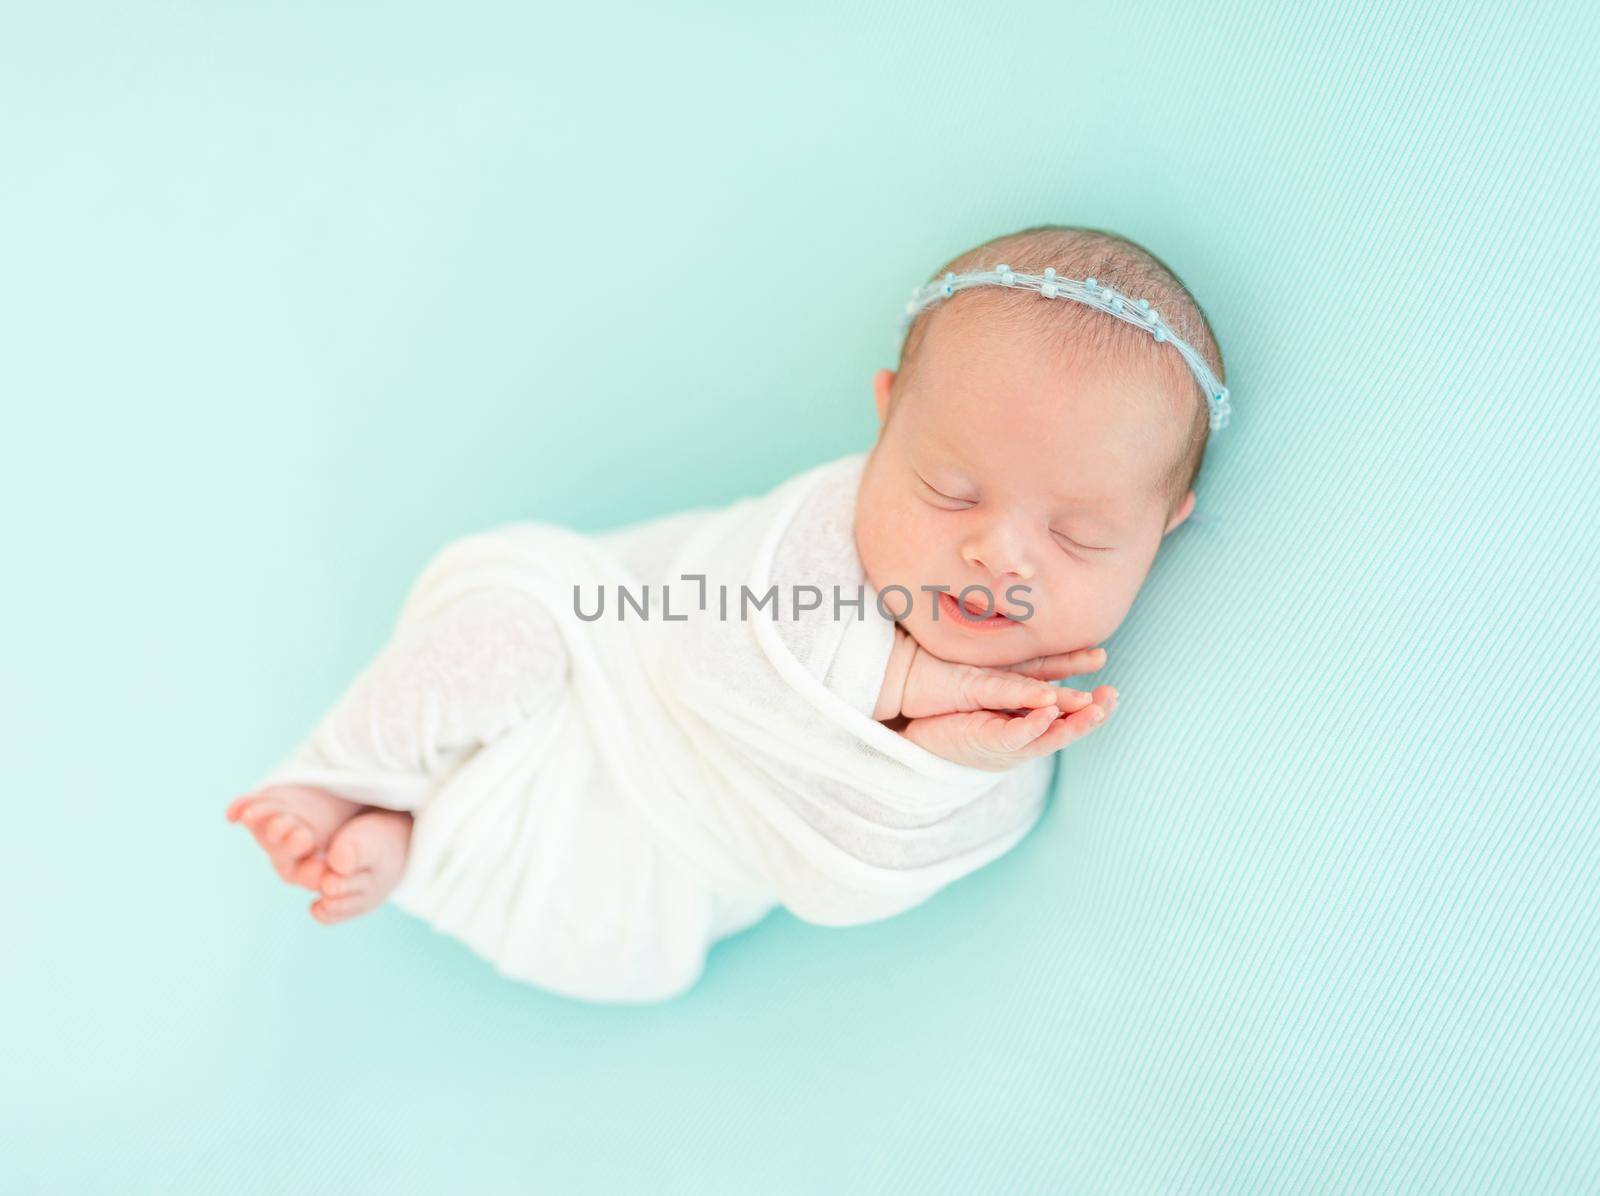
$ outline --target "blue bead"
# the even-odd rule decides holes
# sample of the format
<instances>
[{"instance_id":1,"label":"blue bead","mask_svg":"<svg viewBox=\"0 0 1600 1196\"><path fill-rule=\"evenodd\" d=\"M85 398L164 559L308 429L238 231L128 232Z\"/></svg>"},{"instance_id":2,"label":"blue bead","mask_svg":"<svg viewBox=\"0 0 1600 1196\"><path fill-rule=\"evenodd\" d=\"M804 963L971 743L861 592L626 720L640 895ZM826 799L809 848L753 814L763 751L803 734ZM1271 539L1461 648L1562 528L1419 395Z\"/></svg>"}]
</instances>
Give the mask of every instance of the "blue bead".
<instances>
[{"instance_id":1,"label":"blue bead","mask_svg":"<svg viewBox=\"0 0 1600 1196\"><path fill-rule=\"evenodd\" d=\"M1048 281L1054 281L1056 277L1056 270L1052 267L1047 267L1044 271L1044 278Z\"/></svg>"},{"instance_id":2,"label":"blue bead","mask_svg":"<svg viewBox=\"0 0 1600 1196\"><path fill-rule=\"evenodd\" d=\"M1058 287L1054 281L1046 282L1041 285L1041 293L1043 297L1052 299L1056 297L1058 293Z\"/></svg>"},{"instance_id":3,"label":"blue bead","mask_svg":"<svg viewBox=\"0 0 1600 1196\"><path fill-rule=\"evenodd\" d=\"M1166 340L1166 335L1164 331L1161 327L1156 327L1153 332L1153 337L1156 342L1162 342Z\"/></svg>"},{"instance_id":4,"label":"blue bead","mask_svg":"<svg viewBox=\"0 0 1600 1196\"><path fill-rule=\"evenodd\" d=\"M1096 289L1097 283L1097 279L1091 275L1085 282L1086 289L1092 292Z\"/></svg>"},{"instance_id":5,"label":"blue bead","mask_svg":"<svg viewBox=\"0 0 1600 1196\"><path fill-rule=\"evenodd\" d=\"M1114 297L1110 301L1113 312L1121 312L1124 306L1123 302L1120 298Z\"/></svg>"},{"instance_id":6,"label":"blue bead","mask_svg":"<svg viewBox=\"0 0 1600 1196\"><path fill-rule=\"evenodd\" d=\"M953 294L953 286L948 282L944 284L942 289L945 296L949 296Z\"/></svg>"},{"instance_id":7,"label":"blue bead","mask_svg":"<svg viewBox=\"0 0 1600 1196\"><path fill-rule=\"evenodd\" d=\"M1138 300L1138 305L1141 311L1148 313L1150 305L1147 298L1142 298Z\"/></svg>"}]
</instances>

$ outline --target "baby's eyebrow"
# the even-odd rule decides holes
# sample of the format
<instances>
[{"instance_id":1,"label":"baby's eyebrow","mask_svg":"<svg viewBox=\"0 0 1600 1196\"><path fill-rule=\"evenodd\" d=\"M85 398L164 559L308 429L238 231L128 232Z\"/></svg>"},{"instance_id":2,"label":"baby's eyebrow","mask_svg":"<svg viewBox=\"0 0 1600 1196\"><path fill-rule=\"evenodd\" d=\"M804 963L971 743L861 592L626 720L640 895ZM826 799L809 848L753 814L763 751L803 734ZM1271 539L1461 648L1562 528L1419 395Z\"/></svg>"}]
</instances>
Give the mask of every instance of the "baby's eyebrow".
<instances>
[{"instance_id":1,"label":"baby's eyebrow","mask_svg":"<svg viewBox=\"0 0 1600 1196\"><path fill-rule=\"evenodd\" d=\"M1101 509L1108 505L1107 500L1102 496L1087 496L1057 495L1055 501L1060 505L1089 510Z\"/></svg>"},{"instance_id":2,"label":"baby's eyebrow","mask_svg":"<svg viewBox=\"0 0 1600 1196\"><path fill-rule=\"evenodd\" d=\"M1112 526L1113 521L1106 516L1098 513L1082 510L1069 510L1062 513L1067 517L1071 518L1076 522L1097 526L1108 527Z\"/></svg>"},{"instance_id":3,"label":"baby's eyebrow","mask_svg":"<svg viewBox=\"0 0 1600 1196\"><path fill-rule=\"evenodd\" d=\"M1092 496L1059 495L1053 501L1058 505L1058 509L1075 520L1100 532L1115 536L1122 532L1122 520L1112 501L1104 496Z\"/></svg>"}]
</instances>

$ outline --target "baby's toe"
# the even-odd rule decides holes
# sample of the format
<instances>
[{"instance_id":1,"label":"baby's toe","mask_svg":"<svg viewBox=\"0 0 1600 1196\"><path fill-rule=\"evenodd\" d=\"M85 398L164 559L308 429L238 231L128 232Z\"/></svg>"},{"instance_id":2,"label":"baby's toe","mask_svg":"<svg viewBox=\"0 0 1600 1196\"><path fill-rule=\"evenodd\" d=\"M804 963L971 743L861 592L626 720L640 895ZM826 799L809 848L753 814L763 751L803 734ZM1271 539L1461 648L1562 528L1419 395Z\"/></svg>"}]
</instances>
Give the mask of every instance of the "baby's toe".
<instances>
[{"instance_id":1,"label":"baby's toe","mask_svg":"<svg viewBox=\"0 0 1600 1196\"><path fill-rule=\"evenodd\" d=\"M316 839L311 829L302 822L297 820L284 836L280 844L281 849L287 854L298 860L312 851L316 845Z\"/></svg>"},{"instance_id":2,"label":"baby's toe","mask_svg":"<svg viewBox=\"0 0 1600 1196\"><path fill-rule=\"evenodd\" d=\"M225 811L225 816L229 822L238 822L242 814L256 799L258 795L251 793L237 796L230 802Z\"/></svg>"},{"instance_id":3,"label":"baby's toe","mask_svg":"<svg viewBox=\"0 0 1600 1196\"><path fill-rule=\"evenodd\" d=\"M286 813L279 815L264 827L260 839L276 872L286 883L301 884L302 863L314 853L317 846L315 835L298 816Z\"/></svg>"},{"instance_id":4,"label":"baby's toe","mask_svg":"<svg viewBox=\"0 0 1600 1196\"><path fill-rule=\"evenodd\" d=\"M324 856L318 852L313 852L292 863L283 878L289 883L315 891L320 891L322 881L328 870Z\"/></svg>"},{"instance_id":5,"label":"baby's toe","mask_svg":"<svg viewBox=\"0 0 1600 1196\"><path fill-rule=\"evenodd\" d=\"M333 924L365 912L369 907L368 895L363 893L332 897L323 897L312 903L310 911L314 919L324 924Z\"/></svg>"},{"instance_id":6,"label":"baby's toe","mask_svg":"<svg viewBox=\"0 0 1600 1196\"><path fill-rule=\"evenodd\" d=\"M246 827L259 847L270 854L277 848L271 836L271 830L281 813L275 809L268 808L260 810L252 809L241 818L241 824Z\"/></svg>"},{"instance_id":7,"label":"baby's toe","mask_svg":"<svg viewBox=\"0 0 1600 1196\"><path fill-rule=\"evenodd\" d=\"M270 856L275 857L281 853L280 837L293 825L293 818L274 806L268 806L261 808L251 808L239 820L250 832L257 845Z\"/></svg>"},{"instance_id":8,"label":"baby's toe","mask_svg":"<svg viewBox=\"0 0 1600 1196\"><path fill-rule=\"evenodd\" d=\"M353 874L369 866L371 854L364 834L355 833L355 827L345 833L335 836L328 849L328 865L335 873Z\"/></svg>"},{"instance_id":9,"label":"baby's toe","mask_svg":"<svg viewBox=\"0 0 1600 1196\"><path fill-rule=\"evenodd\" d=\"M298 827L303 827L304 823L296 814L282 811L265 824L264 835L269 845L275 848L285 847L288 836Z\"/></svg>"},{"instance_id":10,"label":"baby's toe","mask_svg":"<svg viewBox=\"0 0 1600 1196\"><path fill-rule=\"evenodd\" d=\"M265 823L281 809L275 802L260 798L252 798L239 807L235 820L241 823L259 837L261 830Z\"/></svg>"},{"instance_id":11,"label":"baby's toe","mask_svg":"<svg viewBox=\"0 0 1600 1196\"><path fill-rule=\"evenodd\" d=\"M329 869L325 872L319 885L320 892L327 898L364 895L372 888L372 878L370 872L364 870L348 875Z\"/></svg>"}]
</instances>

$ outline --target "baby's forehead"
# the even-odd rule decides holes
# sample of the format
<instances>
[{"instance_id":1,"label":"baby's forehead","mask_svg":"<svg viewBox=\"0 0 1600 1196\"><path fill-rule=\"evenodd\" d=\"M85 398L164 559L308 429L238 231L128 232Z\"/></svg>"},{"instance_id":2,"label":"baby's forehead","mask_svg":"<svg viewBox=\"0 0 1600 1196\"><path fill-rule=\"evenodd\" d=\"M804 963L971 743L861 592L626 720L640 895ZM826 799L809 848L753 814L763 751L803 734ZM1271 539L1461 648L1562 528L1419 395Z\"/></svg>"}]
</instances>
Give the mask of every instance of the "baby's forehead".
<instances>
[{"instance_id":1,"label":"baby's forehead","mask_svg":"<svg viewBox=\"0 0 1600 1196\"><path fill-rule=\"evenodd\" d=\"M1029 403L1021 415L1013 408L936 398L908 409L903 442L914 465L929 467L945 479L983 488L993 485L1020 494L1066 494L1087 504L1141 493L1155 485L1159 464L1168 454L1168 436L1154 418L1086 418L1067 410L1049 411Z\"/></svg>"},{"instance_id":2,"label":"baby's forehead","mask_svg":"<svg viewBox=\"0 0 1600 1196\"><path fill-rule=\"evenodd\" d=\"M957 373L975 369L1046 372L1066 380L1090 378L1111 379L1129 387L1167 384L1173 380L1193 378L1178 352L1153 340L1145 331L1084 305L1051 303L1031 293L982 288L962 293L929 313L914 353L918 365L925 360L943 370Z\"/></svg>"},{"instance_id":3,"label":"baby's forehead","mask_svg":"<svg viewBox=\"0 0 1600 1196\"><path fill-rule=\"evenodd\" d=\"M1085 504L1114 494L1125 500L1163 490L1169 464L1183 449L1198 396L1183 393L1193 385L1186 371L1176 378L1144 361L1073 355L1071 345L1033 345L1024 349L1025 361L1011 353L995 354L980 334L960 353L931 354L919 364L906 414L917 457L939 463L979 487L1000 478L1010 487L1056 487L1063 476L1081 481Z\"/></svg>"},{"instance_id":4,"label":"baby's forehead","mask_svg":"<svg viewBox=\"0 0 1600 1196\"><path fill-rule=\"evenodd\" d=\"M1130 358L1101 348L1025 338L998 332L985 337L982 333L943 353L929 353L919 361L911 388L926 419L970 423L981 418L995 440L1004 435L1022 446L1060 436L1129 438L1154 444L1186 431L1192 414L1194 385L1187 371L1165 369L1148 354Z\"/></svg>"}]
</instances>

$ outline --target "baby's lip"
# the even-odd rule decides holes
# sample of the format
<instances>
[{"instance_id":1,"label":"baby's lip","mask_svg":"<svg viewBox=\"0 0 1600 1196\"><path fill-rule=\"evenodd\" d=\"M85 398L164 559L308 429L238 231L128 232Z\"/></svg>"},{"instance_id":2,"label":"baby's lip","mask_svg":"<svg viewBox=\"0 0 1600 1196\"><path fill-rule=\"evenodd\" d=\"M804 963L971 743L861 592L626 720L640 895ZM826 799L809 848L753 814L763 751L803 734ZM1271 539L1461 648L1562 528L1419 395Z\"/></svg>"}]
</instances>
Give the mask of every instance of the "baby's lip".
<instances>
[{"instance_id":1,"label":"baby's lip","mask_svg":"<svg viewBox=\"0 0 1600 1196\"><path fill-rule=\"evenodd\" d=\"M991 610L989 603L980 595L975 598L969 598L964 601L958 597L958 591L950 590L950 597L965 608L967 613L975 618L992 617L1008 619L1014 621L1014 617L1007 613L1005 609L996 602Z\"/></svg>"}]
</instances>

